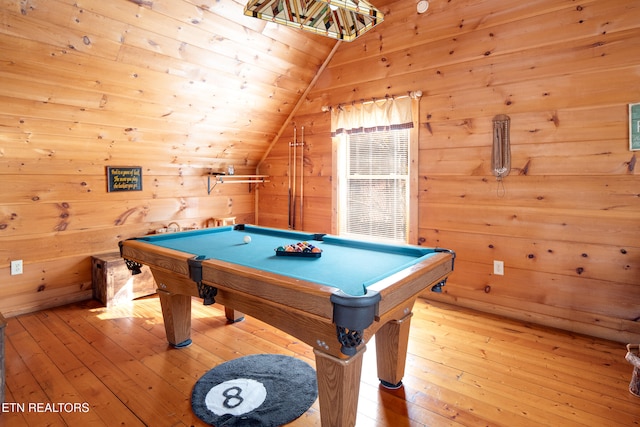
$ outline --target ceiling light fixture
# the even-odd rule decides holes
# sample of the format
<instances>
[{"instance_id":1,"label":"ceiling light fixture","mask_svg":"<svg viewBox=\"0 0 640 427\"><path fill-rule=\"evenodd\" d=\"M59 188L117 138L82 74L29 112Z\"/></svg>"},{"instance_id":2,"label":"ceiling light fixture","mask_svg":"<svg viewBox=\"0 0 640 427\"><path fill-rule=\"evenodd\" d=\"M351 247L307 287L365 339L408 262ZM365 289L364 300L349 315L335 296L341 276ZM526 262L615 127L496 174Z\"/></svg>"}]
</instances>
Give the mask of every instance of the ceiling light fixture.
<instances>
[{"instance_id":1,"label":"ceiling light fixture","mask_svg":"<svg viewBox=\"0 0 640 427\"><path fill-rule=\"evenodd\" d=\"M424 13L428 10L429 6L429 2L426 0L422 0L417 3L417 12L420 14Z\"/></svg>"},{"instance_id":2,"label":"ceiling light fixture","mask_svg":"<svg viewBox=\"0 0 640 427\"><path fill-rule=\"evenodd\" d=\"M300 29L343 41L352 41L383 21L384 17L383 13L365 0L249 0L244 10L245 15Z\"/></svg>"}]
</instances>

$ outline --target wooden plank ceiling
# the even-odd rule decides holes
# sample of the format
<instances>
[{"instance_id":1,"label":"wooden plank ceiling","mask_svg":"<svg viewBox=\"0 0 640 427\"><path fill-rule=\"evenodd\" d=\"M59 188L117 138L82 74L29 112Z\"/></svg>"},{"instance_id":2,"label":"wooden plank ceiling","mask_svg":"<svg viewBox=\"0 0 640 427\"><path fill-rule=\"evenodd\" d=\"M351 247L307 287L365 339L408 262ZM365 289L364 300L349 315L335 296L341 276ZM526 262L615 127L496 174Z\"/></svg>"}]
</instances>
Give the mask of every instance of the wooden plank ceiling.
<instances>
[{"instance_id":1,"label":"wooden plank ceiling","mask_svg":"<svg viewBox=\"0 0 640 427\"><path fill-rule=\"evenodd\" d=\"M231 164L249 171L254 168L314 78L337 41L243 15L244 3L231 0L123 0L105 2L86 0L1 0L0 46L4 60L0 71L3 81L0 96L14 98L15 113L25 118L24 132L30 121L48 119L53 130L69 142L78 137L79 145L91 137L123 144L122 152L145 151L151 157L166 158L167 151L173 152L176 163L186 166L181 172L200 174L203 168ZM86 161L98 165L96 153ZM81 126L92 131L84 135ZM79 159L68 153L75 162Z\"/></svg>"}]
</instances>

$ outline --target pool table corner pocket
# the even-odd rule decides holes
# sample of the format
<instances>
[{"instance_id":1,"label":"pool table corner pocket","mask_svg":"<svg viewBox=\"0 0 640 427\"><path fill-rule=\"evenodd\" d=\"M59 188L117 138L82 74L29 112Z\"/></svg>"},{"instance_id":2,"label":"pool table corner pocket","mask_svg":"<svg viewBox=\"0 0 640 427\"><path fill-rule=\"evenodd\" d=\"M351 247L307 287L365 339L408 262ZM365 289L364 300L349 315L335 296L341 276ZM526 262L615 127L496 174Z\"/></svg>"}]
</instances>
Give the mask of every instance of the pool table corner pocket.
<instances>
[{"instance_id":1,"label":"pool table corner pocket","mask_svg":"<svg viewBox=\"0 0 640 427\"><path fill-rule=\"evenodd\" d=\"M341 352L348 356L353 356L357 351L357 347L363 343L364 330L372 324L378 313L378 304L381 300L381 295L376 291L370 291L361 296L355 296L349 295L338 289L331 295L330 299L333 304L333 321L336 326L338 340L341 345Z\"/></svg>"}]
</instances>

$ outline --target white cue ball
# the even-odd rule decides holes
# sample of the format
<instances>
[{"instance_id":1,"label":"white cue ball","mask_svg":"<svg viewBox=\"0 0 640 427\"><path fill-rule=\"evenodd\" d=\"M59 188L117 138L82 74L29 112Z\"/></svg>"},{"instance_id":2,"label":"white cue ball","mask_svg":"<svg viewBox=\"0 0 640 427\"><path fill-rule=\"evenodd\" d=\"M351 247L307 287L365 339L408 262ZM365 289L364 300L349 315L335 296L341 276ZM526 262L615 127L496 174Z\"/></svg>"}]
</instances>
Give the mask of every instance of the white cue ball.
<instances>
[{"instance_id":1,"label":"white cue ball","mask_svg":"<svg viewBox=\"0 0 640 427\"><path fill-rule=\"evenodd\" d=\"M252 242L250 241L252 240L250 236L245 236L243 239L244 243L248 244L248 243Z\"/></svg>"}]
</instances>

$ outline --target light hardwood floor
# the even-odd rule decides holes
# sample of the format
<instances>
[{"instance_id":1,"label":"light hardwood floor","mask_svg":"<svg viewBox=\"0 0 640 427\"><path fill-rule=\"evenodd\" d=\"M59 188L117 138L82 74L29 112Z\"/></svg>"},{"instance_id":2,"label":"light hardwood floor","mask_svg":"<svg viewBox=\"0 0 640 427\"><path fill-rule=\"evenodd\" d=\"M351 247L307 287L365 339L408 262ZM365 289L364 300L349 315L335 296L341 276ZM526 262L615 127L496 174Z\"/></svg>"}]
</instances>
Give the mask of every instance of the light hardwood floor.
<instances>
[{"instance_id":1,"label":"light hardwood floor","mask_svg":"<svg viewBox=\"0 0 640 427\"><path fill-rule=\"evenodd\" d=\"M640 398L633 396L628 389L633 367L624 360L626 350L623 344L566 333L419 299L414 311L404 387L396 392L379 388L375 372L375 347L371 342L365 355L358 411L357 426L375 427L390 426L640 426ZM198 300L193 303L193 346L180 350L169 348L165 340L159 302L155 296L135 301L131 306L106 310L93 300L9 319L6 331L6 401L0 416L0 426L203 426L202 422L193 415L190 405L191 390L198 378L217 364L244 355L258 353L278 353L296 356L314 365L313 352L308 346L265 324L250 318L233 325L226 324L221 306L203 307ZM75 412L40 412L54 407L38 407L29 412L28 403L87 403ZM320 426L317 402L291 426ZM9 408L17 403L25 405L25 413Z\"/></svg>"}]
</instances>

